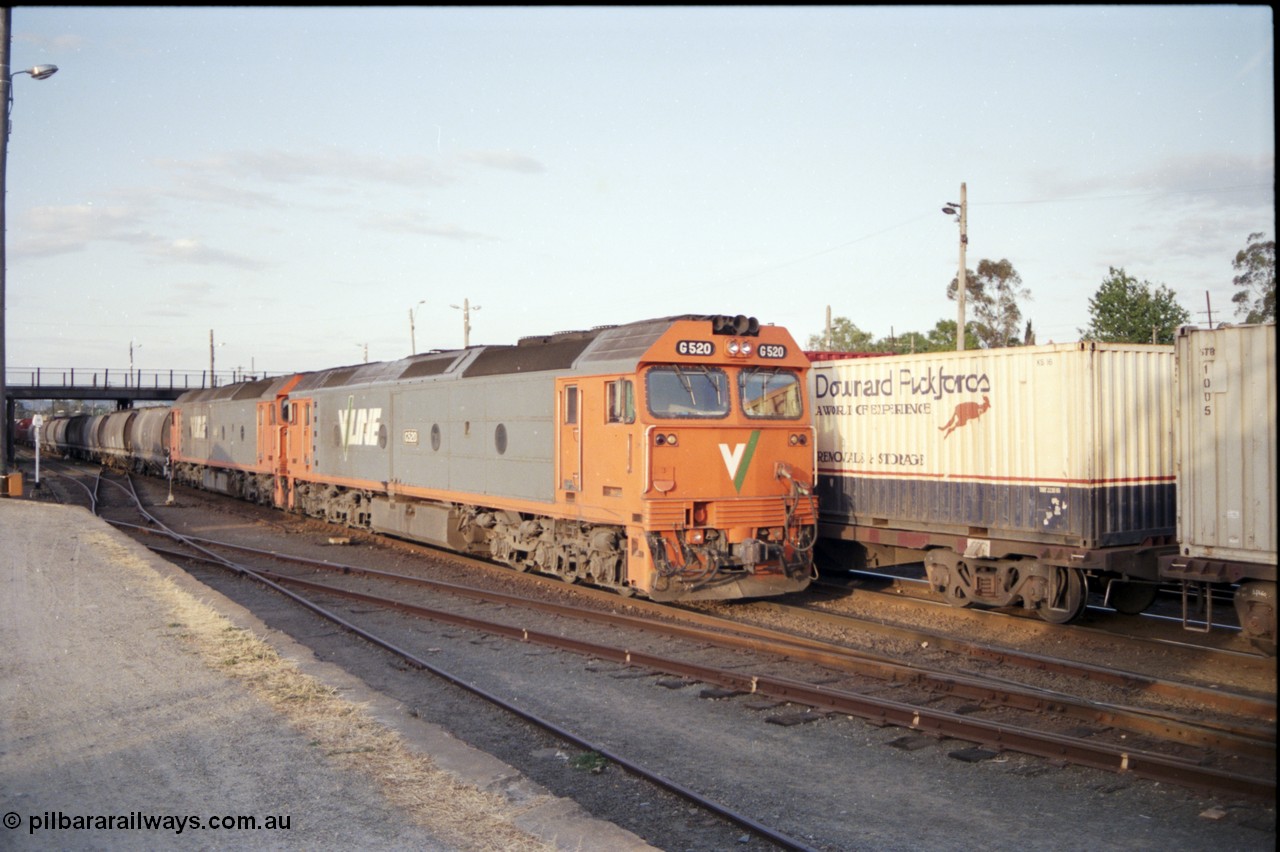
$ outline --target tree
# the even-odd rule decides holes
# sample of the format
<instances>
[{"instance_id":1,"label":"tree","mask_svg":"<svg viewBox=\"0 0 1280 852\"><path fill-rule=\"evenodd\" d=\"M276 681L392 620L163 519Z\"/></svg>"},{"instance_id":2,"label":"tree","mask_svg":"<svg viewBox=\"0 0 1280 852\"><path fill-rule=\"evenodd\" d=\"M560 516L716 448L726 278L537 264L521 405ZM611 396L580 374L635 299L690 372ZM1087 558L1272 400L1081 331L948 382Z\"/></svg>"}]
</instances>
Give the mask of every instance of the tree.
<instances>
[{"instance_id":1,"label":"tree","mask_svg":"<svg viewBox=\"0 0 1280 852\"><path fill-rule=\"evenodd\" d=\"M1187 323L1190 318L1190 313L1177 302L1175 292L1161 284L1153 290L1151 283L1127 275L1124 270L1112 267L1093 298L1089 302L1090 326L1080 331L1085 339L1107 342L1145 343L1149 342L1172 343L1178 327Z\"/></svg>"},{"instance_id":2,"label":"tree","mask_svg":"<svg viewBox=\"0 0 1280 852\"><path fill-rule=\"evenodd\" d=\"M858 352L873 351L873 337L870 333L862 331L850 320L844 317L836 317L831 320L830 340L826 340L826 335L810 335L807 345L808 350L829 351Z\"/></svg>"},{"instance_id":3,"label":"tree","mask_svg":"<svg viewBox=\"0 0 1280 852\"><path fill-rule=\"evenodd\" d=\"M939 320L933 329L929 331L927 337L929 344L927 351L954 351L956 347L956 320ZM974 323L966 321L966 332L965 341L967 350L975 350L980 348L980 341L975 334Z\"/></svg>"},{"instance_id":4,"label":"tree","mask_svg":"<svg viewBox=\"0 0 1280 852\"><path fill-rule=\"evenodd\" d=\"M1236 314L1246 316L1245 323L1276 321L1275 290L1275 240L1263 242L1263 233L1251 233L1246 248L1238 252L1232 264L1239 273L1232 281L1238 289L1231 299L1236 305Z\"/></svg>"},{"instance_id":5,"label":"tree","mask_svg":"<svg viewBox=\"0 0 1280 852\"><path fill-rule=\"evenodd\" d=\"M984 349L1019 345L1019 334L1022 316L1018 303L1020 299L1031 299L1030 290L1024 286L1020 276L1007 258L997 262L984 259L979 262L976 273L966 269L966 307L972 310L972 324L966 318L966 331L973 331ZM948 288L948 299L956 300L958 291L958 278L953 278Z\"/></svg>"}]
</instances>

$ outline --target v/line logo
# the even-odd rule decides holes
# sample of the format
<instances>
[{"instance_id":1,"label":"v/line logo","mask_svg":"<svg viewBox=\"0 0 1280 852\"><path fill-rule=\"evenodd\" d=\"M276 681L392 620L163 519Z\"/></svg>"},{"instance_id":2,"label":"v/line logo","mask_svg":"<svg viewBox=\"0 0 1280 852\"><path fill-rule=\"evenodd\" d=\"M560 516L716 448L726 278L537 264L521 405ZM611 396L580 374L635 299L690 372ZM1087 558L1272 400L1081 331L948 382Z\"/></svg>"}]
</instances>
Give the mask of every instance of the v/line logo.
<instances>
[{"instance_id":1,"label":"v/line logo","mask_svg":"<svg viewBox=\"0 0 1280 852\"><path fill-rule=\"evenodd\" d=\"M720 443L718 446L727 470L734 484L735 491L740 492L757 445L761 430L753 430L747 443L734 444L732 448L726 443Z\"/></svg>"}]
</instances>

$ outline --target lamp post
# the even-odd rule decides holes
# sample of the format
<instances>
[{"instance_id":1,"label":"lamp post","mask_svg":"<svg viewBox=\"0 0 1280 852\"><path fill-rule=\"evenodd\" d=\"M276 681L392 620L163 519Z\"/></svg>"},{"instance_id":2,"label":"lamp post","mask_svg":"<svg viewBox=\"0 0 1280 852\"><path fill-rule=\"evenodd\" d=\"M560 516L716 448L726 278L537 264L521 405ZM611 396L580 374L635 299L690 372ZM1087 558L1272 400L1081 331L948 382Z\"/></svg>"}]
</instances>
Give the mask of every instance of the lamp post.
<instances>
[{"instance_id":1,"label":"lamp post","mask_svg":"<svg viewBox=\"0 0 1280 852\"><path fill-rule=\"evenodd\" d=\"M7 476L11 448L11 433L12 411L7 397L5 379L7 366L6 362L5 311L6 296L5 291L5 208L7 151L13 98L12 81L14 76L26 74L37 80L46 79L58 71L55 65L39 65L14 73L10 73L10 34L12 11L10 7L4 7L0 13L0 95L4 103L4 113L0 138L0 477L7 489Z\"/></svg>"},{"instance_id":2,"label":"lamp post","mask_svg":"<svg viewBox=\"0 0 1280 852\"><path fill-rule=\"evenodd\" d=\"M469 336L471 328L470 321L470 314L472 310L479 311L482 306L470 306L469 299L464 299L463 306L451 305L451 308L458 309L463 311L464 325L464 348L469 348Z\"/></svg>"},{"instance_id":3,"label":"lamp post","mask_svg":"<svg viewBox=\"0 0 1280 852\"><path fill-rule=\"evenodd\" d=\"M956 351L963 351L965 347L965 302L967 283L966 255L967 243L967 195L966 184L962 182L960 190L960 200L959 204L949 202L941 211L948 215L956 215L960 228L959 268L957 294L958 312Z\"/></svg>"},{"instance_id":4,"label":"lamp post","mask_svg":"<svg viewBox=\"0 0 1280 852\"><path fill-rule=\"evenodd\" d=\"M135 349L143 348L141 344L135 344L135 339L131 338L129 349L129 382L134 384L134 356ZM133 385L136 387L140 382Z\"/></svg>"},{"instance_id":5,"label":"lamp post","mask_svg":"<svg viewBox=\"0 0 1280 852\"><path fill-rule=\"evenodd\" d=\"M416 355L415 322L416 311L425 303L425 300L420 300L417 304L409 309L409 313L411 337L411 355Z\"/></svg>"},{"instance_id":6,"label":"lamp post","mask_svg":"<svg viewBox=\"0 0 1280 852\"><path fill-rule=\"evenodd\" d=\"M210 357L210 379L209 388L216 387L214 330L211 329L209 335ZM223 342L216 345L220 347L227 345Z\"/></svg>"}]
</instances>

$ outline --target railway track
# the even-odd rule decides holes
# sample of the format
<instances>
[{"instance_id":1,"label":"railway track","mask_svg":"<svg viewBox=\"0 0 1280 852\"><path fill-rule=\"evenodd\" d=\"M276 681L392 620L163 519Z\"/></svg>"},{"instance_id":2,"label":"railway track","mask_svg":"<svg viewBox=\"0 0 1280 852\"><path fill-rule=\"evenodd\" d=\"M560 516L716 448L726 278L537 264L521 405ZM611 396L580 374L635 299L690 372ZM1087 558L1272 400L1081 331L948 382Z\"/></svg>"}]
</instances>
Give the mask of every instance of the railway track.
<instances>
[{"instance_id":1,"label":"railway track","mask_svg":"<svg viewBox=\"0 0 1280 852\"><path fill-rule=\"evenodd\" d=\"M337 612L317 598L325 597L360 602L472 629L494 633L493 626L477 619L408 605L393 598L382 598L306 581L300 578L262 569L217 553L221 551L332 570L347 576L375 577L384 572L373 572L325 563L188 536L173 530L144 505L133 486L132 477L125 476L123 483L103 478L106 472L100 470L89 485L81 477L67 476L83 493L90 511L101 515L103 482L125 493L148 526L103 517L115 527L141 538L158 536L174 543L178 548L152 547L154 551L179 562L206 562L262 584L303 608L391 654L415 669L434 675L547 732L589 755L612 763L703 810L745 830L780 849L811 851L811 846L661 774L654 769L591 740L551 720L525 710L518 705L432 663L419 654ZM526 631L523 642L532 640ZM311 597L292 589L310 593Z\"/></svg>"},{"instance_id":2,"label":"railway track","mask_svg":"<svg viewBox=\"0 0 1280 852\"><path fill-rule=\"evenodd\" d=\"M386 563L387 553L422 554L457 565L459 558L403 542L379 542L375 547L325 548L345 559L295 560L233 548L231 532L262 527L258 518L240 514L241 505L214 499L215 511L191 511L206 495L184 492L176 513L206 531L196 543L232 562L247 565L291 594L307 599L375 637L387 633L389 645L405 647L419 662L402 658L408 668L452 674L435 659L442 635L491 647L505 661L541 654L584 654L584 668L599 682L634 678L742 706L779 725L818 721L823 728L849 716L867 719L909 750L921 742L936 743L956 757L1001 763L1037 753L1050 774L1069 764L1104 769L1123 778L1147 778L1232 801L1266 801L1274 797L1274 731L1249 731L1249 710L1224 708L1183 718L1178 706L1199 699L1171 694L1160 699L1161 684L1132 680L1109 687L1119 696L1143 696L1141 707L1072 696L1075 686L1055 689L1009 683L1029 707L1016 711L990 692L985 696L967 690L988 689L1017 669L999 661L1000 674L972 671L973 682L951 670L927 671L930 666L835 647L831 641L747 623L759 609L773 612L764 619L819 623L813 614L780 609L772 602L730 607L733 618L677 610L470 561L465 572L518 591L506 598L482 589L376 575L364 564L345 564L349 555ZM742 848L840 848L809 843L803 832L790 837L763 811L748 809L744 817L780 834L775 839L751 830L757 840ZM313 522L266 524L297 542L349 537L359 546L370 538ZM573 749L625 767L627 752L587 737ZM1023 742L1021 727L1010 720L1015 711L1047 720L1038 745ZM1220 773L1211 762L1239 765L1258 750L1270 754L1269 770ZM901 641L940 652L947 637L937 632ZM394 617L406 626L388 634L389 608L409 606L432 611ZM561 649L562 634L587 637L579 647ZM630 619L609 620L581 608L611 610ZM678 621L678 634L656 632L651 625ZM983 668L984 661L948 650L972 668ZM174 549L152 535L138 532L152 547ZM1145 745L1159 738L1168 754L1153 754ZM192 567L194 551L167 557ZM226 568L191 568L205 577L226 573ZM1252 708L1274 720L1274 701ZM416 647L401 638L415 634L432 637ZM1049 716L1055 705L1075 699L1077 706ZM572 725L549 720L566 730L562 740L571 744ZM692 644L692 660L672 650ZM1106 716L1112 711L1132 714L1120 722ZM1233 690L1208 690L1206 701ZM475 633L494 638L463 640ZM1053 630L1071 636L1071 627ZM1017 667L1037 671L1036 664Z\"/></svg>"},{"instance_id":3,"label":"railway track","mask_svg":"<svg viewBox=\"0 0 1280 852\"><path fill-rule=\"evenodd\" d=\"M627 614L553 603L360 567L285 556L208 540L188 540L202 552L196 555L160 548L168 557L222 561L296 596L316 595L405 612L422 618L713 685L722 695L743 694L806 706L805 713L849 715L918 732L964 740L997 752L1007 750L1214 791L1267 799L1274 795L1275 699L1232 693L967 643L967 656L1113 686L1121 694L1142 694L1149 704L1143 707L1079 697L1064 691L1030 687L999 678L937 670L858 652L828 642L644 602L626 602ZM351 588L352 583L423 588L453 598L495 604L519 613L516 621L481 618L458 609L407 603L404 591L374 593ZM740 660L728 668L646 650L673 638L720 651L746 651L761 658L760 668L744 672ZM564 629L539 629L531 611L543 618L578 620L604 626L613 644L576 638L591 631L576 627L566 639ZM287 563L291 569L247 568L217 552L236 552L238 557ZM1225 770L1211 765L1219 755L1256 764L1250 770ZM806 680L777 673L797 668L797 662L814 670ZM329 574L323 583L299 575L299 570ZM924 640L946 648L948 640L936 632ZM619 646L615 638L626 630L638 638ZM1006 718L1015 713L1034 718L1034 723ZM1179 705L1196 707L1195 713L1178 712ZM780 609L777 603L760 603L757 607ZM604 600L615 606L620 599L609 594ZM120 524L138 535L145 530ZM964 643L950 642L953 654ZM889 688L894 697L874 694ZM850 682L832 683L833 674ZM804 618L824 616L805 610ZM863 623L859 629L885 629Z\"/></svg>"}]
</instances>

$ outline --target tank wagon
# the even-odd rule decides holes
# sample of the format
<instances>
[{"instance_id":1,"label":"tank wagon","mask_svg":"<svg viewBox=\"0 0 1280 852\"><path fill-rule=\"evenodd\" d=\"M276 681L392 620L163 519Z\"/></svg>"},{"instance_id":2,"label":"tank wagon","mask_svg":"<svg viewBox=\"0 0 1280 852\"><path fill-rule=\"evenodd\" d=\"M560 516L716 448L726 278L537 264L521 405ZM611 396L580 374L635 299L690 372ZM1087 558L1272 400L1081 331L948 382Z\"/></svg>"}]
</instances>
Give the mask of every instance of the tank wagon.
<instances>
[{"instance_id":1,"label":"tank wagon","mask_svg":"<svg viewBox=\"0 0 1280 852\"><path fill-rule=\"evenodd\" d=\"M1090 578L1103 585L1110 603L1122 612L1138 613L1154 600L1160 555L1173 551L1175 528L1175 482L1172 439L1174 354L1171 346L1086 343L816 361L810 376L818 449L821 557L835 566L861 568L923 562L931 587L956 606L1021 606L1056 624L1073 620L1084 609Z\"/></svg>"},{"instance_id":2,"label":"tank wagon","mask_svg":"<svg viewBox=\"0 0 1280 852\"><path fill-rule=\"evenodd\" d=\"M335 522L495 559L507 564L665 601L765 596L803 589L811 582L817 511L813 494L814 436L804 391L808 360L786 331L743 317L689 315L520 340L516 345L472 347L189 392L174 404L171 443L174 477L183 482Z\"/></svg>"},{"instance_id":3,"label":"tank wagon","mask_svg":"<svg viewBox=\"0 0 1280 852\"><path fill-rule=\"evenodd\" d=\"M1242 628L1255 644L1274 655L1277 629L1276 602L1277 543L1276 538L1276 328L1274 323L1203 329L1182 327L1175 341L1177 364L1177 391L1175 404L1177 480L1177 553L1161 559L1162 578L1183 584L1184 625L1191 627L1189 599L1202 601L1205 627L1212 622L1210 584L1235 584L1234 603Z\"/></svg>"}]
</instances>

